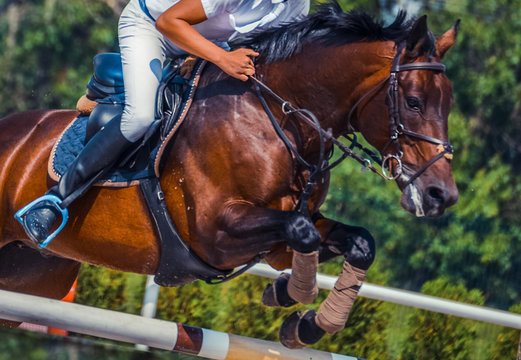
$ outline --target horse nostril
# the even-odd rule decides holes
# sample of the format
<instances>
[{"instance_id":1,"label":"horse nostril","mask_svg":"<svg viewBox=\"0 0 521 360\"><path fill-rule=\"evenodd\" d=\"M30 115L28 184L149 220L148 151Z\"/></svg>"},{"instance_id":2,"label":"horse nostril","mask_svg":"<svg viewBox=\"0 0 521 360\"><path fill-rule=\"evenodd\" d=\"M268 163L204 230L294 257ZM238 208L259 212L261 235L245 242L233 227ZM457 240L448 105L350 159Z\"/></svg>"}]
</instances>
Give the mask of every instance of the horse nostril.
<instances>
[{"instance_id":1,"label":"horse nostril","mask_svg":"<svg viewBox=\"0 0 521 360\"><path fill-rule=\"evenodd\" d=\"M441 204L445 203L446 199L445 192L444 190L437 187L431 186L432 187L428 187L426 191L426 195L431 199L440 204Z\"/></svg>"}]
</instances>

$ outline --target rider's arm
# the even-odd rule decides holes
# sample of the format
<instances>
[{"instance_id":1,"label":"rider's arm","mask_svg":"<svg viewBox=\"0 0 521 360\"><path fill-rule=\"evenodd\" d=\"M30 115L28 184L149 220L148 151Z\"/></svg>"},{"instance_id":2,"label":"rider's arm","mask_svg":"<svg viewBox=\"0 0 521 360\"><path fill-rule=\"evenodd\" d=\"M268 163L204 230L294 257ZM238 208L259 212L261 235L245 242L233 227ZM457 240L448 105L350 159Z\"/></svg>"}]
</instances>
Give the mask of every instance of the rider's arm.
<instances>
[{"instance_id":1,"label":"rider's arm","mask_svg":"<svg viewBox=\"0 0 521 360\"><path fill-rule=\"evenodd\" d=\"M157 29L171 41L184 50L192 54L212 62L218 66L229 75L244 81L248 79L247 75L253 75L255 72L254 66L250 56L258 56L258 53L250 49L241 48L234 51L228 52L219 47L208 40L196 31L192 26L208 19L200 0L181 0L167 10L157 19L156 24Z\"/></svg>"}]
</instances>

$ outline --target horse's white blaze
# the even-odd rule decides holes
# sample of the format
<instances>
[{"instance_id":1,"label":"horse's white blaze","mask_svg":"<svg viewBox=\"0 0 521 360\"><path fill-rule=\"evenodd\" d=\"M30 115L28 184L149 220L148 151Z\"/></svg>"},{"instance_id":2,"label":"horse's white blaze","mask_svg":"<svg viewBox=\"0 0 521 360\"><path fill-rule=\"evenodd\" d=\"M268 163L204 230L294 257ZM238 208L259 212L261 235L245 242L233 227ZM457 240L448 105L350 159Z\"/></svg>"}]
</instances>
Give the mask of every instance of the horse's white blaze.
<instances>
[{"instance_id":1,"label":"horse's white blaze","mask_svg":"<svg viewBox=\"0 0 521 360\"><path fill-rule=\"evenodd\" d=\"M417 188L412 182L409 186L411 187L410 197L413 202L415 206L416 211L415 215L418 217L422 217L425 216L424 210L423 209L421 196Z\"/></svg>"}]
</instances>

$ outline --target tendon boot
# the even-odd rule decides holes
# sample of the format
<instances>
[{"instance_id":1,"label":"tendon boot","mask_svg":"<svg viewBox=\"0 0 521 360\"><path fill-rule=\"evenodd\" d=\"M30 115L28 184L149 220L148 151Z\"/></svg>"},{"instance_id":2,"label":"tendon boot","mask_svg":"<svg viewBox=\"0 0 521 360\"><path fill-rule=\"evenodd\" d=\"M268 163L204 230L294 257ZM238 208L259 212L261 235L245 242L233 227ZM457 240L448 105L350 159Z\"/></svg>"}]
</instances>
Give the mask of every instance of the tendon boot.
<instances>
[{"instance_id":1,"label":"tendon boot","mask_svg":"<svg viewBox=\"0 0 521 360\"><path fill-rule=\"evenodd\" d=\"M57 186L53 187L46 195L34 201L19 211L15 217L21 222L29 238L41 247L46 246L65 225L67 213L67 207L69 203L87 191L102 171L111 166L119 159L122 154L132 143L123 136L120 129L120 116L111 121L95 135L90 140L61 178ZM57 230L51 233L57 217L62 214L62 223Z\"/></svg>"}]
</instances>

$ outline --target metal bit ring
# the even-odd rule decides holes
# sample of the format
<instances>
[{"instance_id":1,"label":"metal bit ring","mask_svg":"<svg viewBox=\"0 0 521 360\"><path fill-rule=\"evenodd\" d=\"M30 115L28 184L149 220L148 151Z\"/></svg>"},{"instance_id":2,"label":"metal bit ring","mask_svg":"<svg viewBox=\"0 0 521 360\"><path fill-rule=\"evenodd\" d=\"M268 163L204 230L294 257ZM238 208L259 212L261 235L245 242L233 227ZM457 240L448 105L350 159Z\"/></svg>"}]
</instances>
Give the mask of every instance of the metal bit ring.
<instances>
[{"instance_id":1,"label":"metal bit ring","mask_svg":"<svg viewBox=\"0 0 521 360\"><path fill-rule=\"evenodd\" d=\"M392 154L385 156L382 161L382 173L387 180L395 180L402 174L403 170L403 165L400 157L396 155ZM394 174L395 175L388 174L386 170L386 165L389 163L390 166L392 159L395 159L397 163L397 169Z\"/></svg>"}]
</instances>

